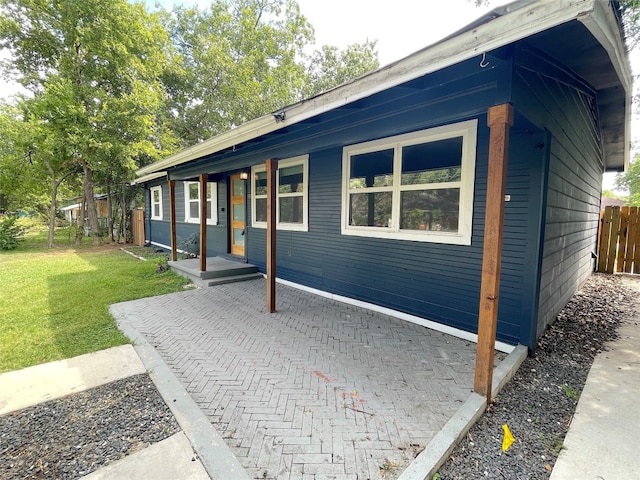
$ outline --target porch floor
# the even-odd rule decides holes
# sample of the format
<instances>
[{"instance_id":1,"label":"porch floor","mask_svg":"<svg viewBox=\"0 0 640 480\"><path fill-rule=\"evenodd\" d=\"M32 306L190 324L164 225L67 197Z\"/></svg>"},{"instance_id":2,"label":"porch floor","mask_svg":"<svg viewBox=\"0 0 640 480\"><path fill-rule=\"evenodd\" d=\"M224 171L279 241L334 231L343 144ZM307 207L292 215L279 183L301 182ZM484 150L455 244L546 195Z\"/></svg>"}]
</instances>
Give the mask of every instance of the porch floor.
<instances>
[{"instance_id":1,"label":"porch floor","mask_svg":"<svg viewBox=\"0 0 640 480\"><path fill-rule=\"evenodd\" d=\"M200 271L200 259L196 258L173 261L169 261L168 264L172 270L201 286L210 286L258 278L262 276L255 265L227 259L222 257L206 257L206 271Z\"/></svg>"},{"instance_id":2,"label":"porch floor","mask_svg":"<svg viewBox=\"0 0 640 480\"><path fill-rule=\"evenodd\" d=\"M117 317L146 338L163 359L230 448L252 479L393 479L402 472L472 394L476 344L391 317L285 286L277 286L277 313L265 312L265 279L260 279L121 303L113 306ZM505 357L497 353L496 363Z\"/></svg>"}]
</instances>

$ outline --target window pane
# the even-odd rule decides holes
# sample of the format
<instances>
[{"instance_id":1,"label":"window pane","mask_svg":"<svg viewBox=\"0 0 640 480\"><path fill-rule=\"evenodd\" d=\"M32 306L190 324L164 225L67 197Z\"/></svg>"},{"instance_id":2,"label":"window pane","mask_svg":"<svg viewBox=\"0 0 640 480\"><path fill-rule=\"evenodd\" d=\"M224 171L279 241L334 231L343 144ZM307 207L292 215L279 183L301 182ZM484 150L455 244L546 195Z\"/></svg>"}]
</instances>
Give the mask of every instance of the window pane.
<instances>
[{"instance_id":1,"label":"window pane","mask_svg":"<svg viewBox=\"0 0 640 480\"><path fill-rule=\"evenodd\" d=\"M199 202L190 202L189 204L190 214L190 218L193 219L199 219Z\"/></svg>"},{"instance_id":2,"label":"window pane","mask_svg":"<svg viewBox=\"0 0 640 480\"><path fill-rule=\"evenodd\" d=\"M244 221L245 219L245 205L243 204L234 204L233 207L233 220L236 221Z\"/></svg>"},{"instance_id":3,"label":"window pane","mask_svg":"<svg viewBox=\"0 0 640 480\"><path fill-rule=\"evenodd\" d=\"M199 198L199 184L197 183L189 183L189 199L192 200L198 200Z\"/></svg>"},{"instance_id":4,"label":"window pane","mask_svg":"<svg viewBox=\"0 0 640 480\"><path fill-rule=\"evenodd\" d=\"M153 202L157 202L156 203L160 201L160 191L156 189L157 190L153 190Z\"/></svg>"},{"instance_id":5,"label":"window pane","mask_svg":"<svg viewBox=\"0 0 640 480\"><path fill-rule=\"evenodd\" d=\"M255 213L255 217L257 222L267 222L267 202L266 198L256 198L255 203L256 212Z\"/></svg>"},{"instance_id":6,"label":"window pane","mask_svg":"<svg viewBox=\"0 0 640 480\"><path fill-rule=\"evenodd\" d=\"M214 219L213 218L212 214L213 212L213 208L212 201L209 196L209 200L207 200L207 214L206 218L210 220Z\"/></svg>"},{"instance_id":7,"label":"window pane","mask_svg":"<svg viewBox=\"0 0 640 480\"><path fill-rule=\"evenodd\" d=\"M296 196L294 197L289 197L279 198L279 213L280 217L279 221L282 223L303 223L303 196Z\"/></svg>"},{"instance_id":8,"label":"window pane","mask_svg":"<svg viewBox=\"0 0 640 480\"><path fill-rule=\"evenodd\" d=\"M461 177L462 137L458 137L449 139L421 144L402 147L402 185L410 185L460 181Z\"/></svg>"},{"instance_id":9,"label":"window pane","mask_svg":"<svg viewBox=\"0 0 640 480\"><path fill-rule=\"evenodd\" d=\"M359 193L350 195L350 225L359 226L369 226L386 227L390 226L392 215L392 192L379 192L377 193Z\"/></svg>"},{"instance_id":10,"label":"window pane","mask_svg":"<svg viewBox=\"0 0 640 480\"><path fill-rule=\"evenodd\" d=\"M254 195L267 195L267 172L256 172L255 174L254 183L255 181Z\"/></svg>"},{"instance_id":11,"label":"window pane","mask_svg":"<svg viewBox=\"0 0 640 480\"><path fill-rule=\"evenodd\" d=\"M244 229L233 229L233 241L234 245L240 246L244 246L245 244Z\"/></svg>"},{"instance_id":12,"label":"window pane","mask_svg":"<svg viewBox=\"0 0 640 480\"><path fill-rule=\"evenodd\" d=\"M351 156L350 161L350 177L349 188L383 187L393 185L393 161L394 153L393 149L386 150Z\"/></svg>"},{"instance_id":13,"label":"window pane","mask_svg":"<svg viewBox=\"0 0 640 480\"><path fill-rule=\"evenodd\" d=\"M160 217L160 206L159 204L155 204L154 207L154 211L153 216L156 217Z\"/></svg>"},{"instance_id":14,"label":"window pane","mask_svg":"<svg viewBox=\"0 0 640 480\"><path fill-rule=\"evenodd\" d=\"M457 232L458 230L460 188L450 189L422 190L401 192L401 212L400 229Z\"/></svg>"},{"instance_id":15,"label":"window pane","mask_svg":"<svg viewBox=\"0 0 640 480\"><path fill-rule=\"evenodd\" d=\"M296 165L279 169L279 193L302 193L304 190L303 165Z\"/></svg>"},{"instance_id":16,"label":"window pane","mask_svg":"<svg viewBox=\"0 0 640 480\"><path fill-rule=\"evenodd\" d=\"M233 196L244 196L244 191L245 181L240 179L234 179L232 188Z\"/></svg>"}]
</instances>

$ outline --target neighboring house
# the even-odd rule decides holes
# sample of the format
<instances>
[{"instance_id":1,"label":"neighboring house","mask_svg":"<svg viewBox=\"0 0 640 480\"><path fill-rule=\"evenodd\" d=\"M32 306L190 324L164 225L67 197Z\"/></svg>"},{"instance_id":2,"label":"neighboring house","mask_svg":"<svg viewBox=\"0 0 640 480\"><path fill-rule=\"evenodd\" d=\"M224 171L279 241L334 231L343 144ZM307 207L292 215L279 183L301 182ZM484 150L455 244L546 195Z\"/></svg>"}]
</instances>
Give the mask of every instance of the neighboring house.
<instances>
[{"instance_id":1,"label":"neighboring house","mask_svg":"<svg viewBox=\"0 0 640 480\"><path fill-rule=\"evenodd\" d=\"M608 197L603 196L601 199L601 207L600 205L601 210L603 210L607 207L609 206L614 207L620 207L627 206L628 202L624 200L616 199Z\"/></svg>"},{"instance_id":2,"label":"neighboring house","mask_svg":"<svg viewBox=\"0 0 640 480\"><path fill-rule=\"evenodd\" d=\"M80 197L75 198L75 203L71 204L64 207L60 208L64 215L66 220L70 223L77 223L80 213L81 207L81 203L78 203L83 199ZM107 194L96 194L95 196L98 218L104 228L106 228L108 216L107 199Z\"/></svg>"},{"instance_id":3,"label":"neighboring house","mask_svg":"<svg viewBox=\"0 0 640 480\"><path fill-rule=\"evenodd\" d=\"M173 188L177 238L184 239L199 232L201 207L198 178L207 179L206 255L230 256L265 269L267 198L265 160L277 157L277 277L311 288L393 309L469 332L477 332L482 270L489 144L488 110L509 103L515 115L509 138L497 339L534 348L536 340L592 271L599 219L602 172L624 170L628 164L631 78L616 1L590 0L520 1L501 7L451 36L401 60L327 92L252 121L139 170L137 182L147 188L146 239L155 245L171 246L171 194Z\"/></svg>"}]
</instances>

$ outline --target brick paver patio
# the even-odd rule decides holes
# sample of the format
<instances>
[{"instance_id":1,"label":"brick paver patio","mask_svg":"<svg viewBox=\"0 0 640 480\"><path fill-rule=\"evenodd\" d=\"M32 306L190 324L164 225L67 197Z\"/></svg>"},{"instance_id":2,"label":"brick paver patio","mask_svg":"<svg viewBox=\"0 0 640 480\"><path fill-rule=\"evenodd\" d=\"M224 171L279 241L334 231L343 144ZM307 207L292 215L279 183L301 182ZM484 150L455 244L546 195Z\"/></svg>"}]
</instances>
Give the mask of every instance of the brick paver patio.
<instances>
[{"instance_id":1,"label":"brick paver patio","mask_svg":"<svg viewBox=\"0 0 640 480\"><path fill-rule=\"evenodd\" d=\"M472 389L475 352L474 344L391 317L281 285L277 287L277 314L265 312L265 281L260 279L122 303L132 324L158 351L252 477L257 479L354 480L393 478L400 474L468 397Z\"/></svg>"}]
</instances>

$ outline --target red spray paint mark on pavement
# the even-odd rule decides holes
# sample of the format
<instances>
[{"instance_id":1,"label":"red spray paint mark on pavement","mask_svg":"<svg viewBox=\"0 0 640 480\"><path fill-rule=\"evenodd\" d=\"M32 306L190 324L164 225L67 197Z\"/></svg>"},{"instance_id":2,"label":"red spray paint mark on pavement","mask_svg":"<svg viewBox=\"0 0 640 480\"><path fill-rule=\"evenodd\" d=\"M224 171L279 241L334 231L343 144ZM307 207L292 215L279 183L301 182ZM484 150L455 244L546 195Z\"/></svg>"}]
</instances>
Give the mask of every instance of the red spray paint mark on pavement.
<instances>
[{"instance_id":1,"label":"red spray paint mark on pavement","mask_svg":"<svg viewBox=\"0 0 640 480\"><path fill-rule=\"evenodd\" d=\"M330 382L330 378L325 375L321 372L317 370L316 369L313 373L319 378L323 380L325 383L329 383Z\"/></svg>"}]
</instances>

